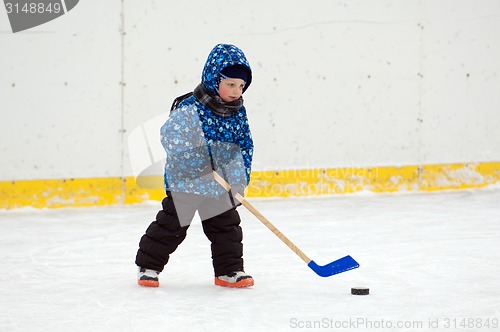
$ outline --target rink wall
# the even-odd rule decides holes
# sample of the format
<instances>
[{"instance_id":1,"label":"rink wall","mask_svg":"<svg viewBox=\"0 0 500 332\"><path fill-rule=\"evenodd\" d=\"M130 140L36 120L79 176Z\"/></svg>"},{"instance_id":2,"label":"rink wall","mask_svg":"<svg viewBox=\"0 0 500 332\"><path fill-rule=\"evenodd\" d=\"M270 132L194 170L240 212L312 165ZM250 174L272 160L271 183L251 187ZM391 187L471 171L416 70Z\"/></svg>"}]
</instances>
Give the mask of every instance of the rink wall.
<instances>
[{"instance_id":1,"label":"rink wall","mask_svg":"<svg viewBox=\"0 0 500 332\"><path fill-rule=\"evenodd\" d=\"M351 168L314 169L267 171L257 171L252 173L252 180L246 192L246 197L278 197L347 194L366 191L378 193L430 192L444 190L480 189L500 183L500 162L492 163L451 164L414 166ZM135 177L117 178L91 178L83 179L6 181L0 182L0 208L9 209L30 206L38 208L50 207L55 208L71 206L86 206L139 203L150 200L161 200L164 196L161 176L151 176L148 180L149 186L137 186Z\"/></svg>"},{"instance_id":2,"label":"rink wall","mask_svg":"<svg viewBox=\"0 0 500 332\"><path fill-rule=\"evenodd\" d=\"M159 115L165 118L173 98L193 89L199 81L202 67L210 49L219 42L235 43L244 50L253 68L254 80L245 97L255 145L254 165L248 197L261 197L351 193L366 190L376 192L401 192L479 188L500 183L500 38L500 2L494 0L344 1L318 0L312 8L307 1L253 1L235 16L232 7L221 1L180 2L125 0L102 1L86 0L58 19L24 32L12 34L4 9L0 7L0 154L0 208L81 206L132 203L163 198L160 170L152 174L149 188L137 187L133 165L138 157L131 154L130 137L137 128L147 128L148 145L157 139L159 127L143 125Z\"/></svg>"}]
</instances>

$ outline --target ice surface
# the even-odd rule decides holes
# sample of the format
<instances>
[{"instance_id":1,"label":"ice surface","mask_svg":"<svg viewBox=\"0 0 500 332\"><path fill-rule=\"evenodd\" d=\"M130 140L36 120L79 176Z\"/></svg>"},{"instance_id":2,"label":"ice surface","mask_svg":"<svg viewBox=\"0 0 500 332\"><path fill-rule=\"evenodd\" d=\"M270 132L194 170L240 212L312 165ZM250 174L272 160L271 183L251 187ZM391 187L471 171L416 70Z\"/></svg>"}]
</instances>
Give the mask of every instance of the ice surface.
<instances>
[{"instance_id":1,"label":"ice surface","mask_svg":"<svg viewBox=\"0 0 500 332\"><path fill-rule=\"evenodd\" d=\"M493 331L494 320L500 318L500 189L429 194L370 195L255 200L251 203L311 258L323 265L350 253L361 265L359 269L322 279L243 207L239 208L243 220L246 270L254 276L255 286L249 289L227 289L214 286L209 244L202 231L199 220L193 222L186 240L172 257L160 279L161 287L156 289L142 288L136 285L135 255L139 239L155 215L160 204L155 202L141 205L48 210L24 209L0 212L0 331L295 331L300 330L431 331ZM351 296L350 289L355 286L370 287L370 296ZM489 329L479 328L479 323L491 325Z\"/></svg>"}]
</instances>

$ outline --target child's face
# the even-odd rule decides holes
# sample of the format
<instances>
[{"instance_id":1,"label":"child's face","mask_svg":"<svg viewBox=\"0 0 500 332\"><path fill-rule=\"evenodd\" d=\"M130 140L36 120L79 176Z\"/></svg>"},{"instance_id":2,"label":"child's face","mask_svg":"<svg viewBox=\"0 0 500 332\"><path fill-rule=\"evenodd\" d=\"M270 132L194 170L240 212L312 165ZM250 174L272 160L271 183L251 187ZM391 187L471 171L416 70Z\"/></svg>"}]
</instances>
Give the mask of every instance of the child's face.
<instances>
[{"instance_id":1,"label":"child's face","mask_svg":"<svg viewBox=\"0 0 500 332\"><path fill-rule=\"evenodd\" d=\"M224 79L219 83L218 92L223 101L230 102L238 99L241 97L245 83L242 79L234 78L228 78Z\"/></svg>"}]
</instances>

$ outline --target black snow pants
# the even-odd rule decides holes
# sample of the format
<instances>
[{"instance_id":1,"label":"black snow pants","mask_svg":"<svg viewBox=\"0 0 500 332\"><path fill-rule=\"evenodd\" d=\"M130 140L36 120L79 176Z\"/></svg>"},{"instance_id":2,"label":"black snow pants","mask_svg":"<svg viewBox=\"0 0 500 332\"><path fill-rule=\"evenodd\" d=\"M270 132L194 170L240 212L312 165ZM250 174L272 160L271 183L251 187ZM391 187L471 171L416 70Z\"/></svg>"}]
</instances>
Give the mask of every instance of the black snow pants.
<instances>
[{"instance_id":1,"label":"black snow pants","mask_svg":"<svg viewBox=\"0 0 500 332\"><path fill-rule=\"evenodd\" d=\"M180 195L174 194L175 204L171 193L167 191L167 195L162 202L162 209L158 213L155 220L149 226L140 241L135 263L139 266L161 272L169 260L170 256L185 239L189 225L197 210L202 220L203 231L211 243L212 257L215 277L232 272L243 270L243 253L241 221L235 207L231 206L229 202L223 199L216 200L209 198L204 198L198 195L184 194ZM214 206L222 212L214 216ZM182 211L181 220L179 216L178 211Z\"/></svg>"}]
</instances>

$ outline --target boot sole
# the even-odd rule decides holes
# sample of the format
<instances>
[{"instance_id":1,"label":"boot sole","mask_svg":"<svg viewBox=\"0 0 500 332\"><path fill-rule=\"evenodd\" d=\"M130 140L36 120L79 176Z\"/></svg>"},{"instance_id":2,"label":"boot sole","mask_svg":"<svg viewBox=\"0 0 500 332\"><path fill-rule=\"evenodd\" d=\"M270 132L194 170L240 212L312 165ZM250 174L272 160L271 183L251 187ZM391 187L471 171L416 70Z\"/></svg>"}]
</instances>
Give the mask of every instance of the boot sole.
<instances>
[{"instance_id":1,"label":"boot sole","mask_svg":"<svg viewBox=\"0 0 500 332\"><path fill-rule=\"evenodd\" d=\"M241 288L250 287L254 285L254 281L253 278L247 278L239 281L235 283L232 283L215 278L214 281L215 285L223 287L236 288Z\"/></svg>"},{"instance_id":2,"label":"boot sole","mask_svg":"<svg viewBox=\"0 0 500 332\"><path fill-rule=\"evenodd\" d=\"M138 280L138 285L145 287L159 287L159 281L149 280Z\"/></svg>"}]
</instances>

